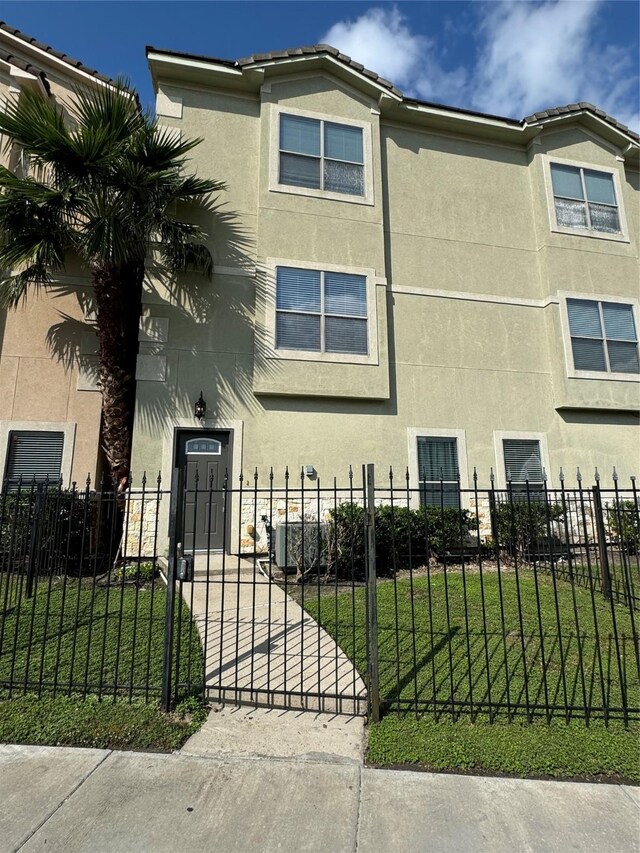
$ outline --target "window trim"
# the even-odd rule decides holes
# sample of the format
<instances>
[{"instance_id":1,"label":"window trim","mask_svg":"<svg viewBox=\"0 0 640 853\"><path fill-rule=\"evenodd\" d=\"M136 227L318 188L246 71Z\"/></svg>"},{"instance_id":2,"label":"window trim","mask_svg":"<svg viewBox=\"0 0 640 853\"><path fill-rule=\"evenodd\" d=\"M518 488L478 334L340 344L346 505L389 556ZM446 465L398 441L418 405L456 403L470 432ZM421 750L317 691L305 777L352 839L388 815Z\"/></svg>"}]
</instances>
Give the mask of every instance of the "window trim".
<instances>
[{"instance_id":1,"label":"window trim","mask_svg":"<svg viewBox=\"0 0 640 853\"><path fill-rule=\"evenodd\" d=\"M574 363L568 314L567 299L580 299L597 302L610 302L631 305L637 334L640 339L640 300L629 297L617 297L600 294L559 291L561 325L567 377L573 379L596 379L604 381L640 382L640 375L609 371L592 371L575 369Z\"/></svg>"},{"instance_id":2,"label":"window trim","mask_svg":"<svg viewBox=\"0 0 640 853\"><path fill-rule=\"evenodd\" d=\"M266 312L265 323L266 339L265 354L267 358L290 360L378 365L379 361L378 343L377 292L375 270L368 268L358 268L315 262L310 262L288 259L268 258L266 262ZM327 272L343 273L363 276L366 280L367 310L367 330L368 354L319 352L313 351L276 348L276 311L277 267L288 267Z\"/></svg>"},{"instance_id":3,"label":"window trim","mask_svg":"<svg viewBox=\"0 0 640 853\"><path fill-rule=\"evenodd\" d=\"M627 224L619 172L618 169L597 164L573 160L547 155L541 155L543 161L545 186L547 199L550 227L551 232L581 236L589 238L629 243ZM603 232L590 229L559 225L557 221L551 173L551 164L573 167L606 174L612 177L615 191L620 228L620 233Z\"/></svg>"},{"instance_id":4,"label":"window trim","mask_svg":"<svg viewBox=\"0 0 640 853\"><path fill-rule=\"evenodd\" d=\"M70 485L75 442L76 428L76 422L49 422L0 420L0 459L2 466L2 481L6 479L10 433L15 432L28 431L35 432L63 432L63 446L60 475L64 486Z\"/></svg>"},{"instance_id":5,"label":"window trim","mask_svg":"<svg viewBox=\"0 0 640 853\"><path fill-rule=\"evenodd\" d=\"M457 442L458 461L460 480L460 509L470 507L470 486L467 451L466 429L459 429L428 427L408 427L407 432L409 481L411 487L410 502L411 508L418 508L420 504L420 485L418 461L418 451L417 440L422 437L429 438L455 438Z\"/></svg>"},{"instance_id":6,"label":"window trim","mask_svg":"<svg viewBox=\"0 0 640 853\"><path fill-rule=\"evenodd\" d=\"M373 183L373 168L371 123L350 118L331 115L279 105L271 105L270 129L269 191L307 196L372 206L374 202ZM280 114L297 116L363 129L363 141L364 195L354 195L304 187L300 187L279 183L280 147Z\"/></svg>"},{"instance_id":7,"label":"window trim","mask_svg":"<svg viewBox=\"0 0 640 853\"><path fill-rule=\"evenodd\" d=\"M551 480L547 438L546 433L536 432L508 430L508 431L493 431L494 449L496 461L497 488L504 490L508 488L507 483L507 475L503 449L503 440L525 440L538 441L539 443L542 466L547 478L547 485L550 486Z\"/></svg>"}]
</instances>

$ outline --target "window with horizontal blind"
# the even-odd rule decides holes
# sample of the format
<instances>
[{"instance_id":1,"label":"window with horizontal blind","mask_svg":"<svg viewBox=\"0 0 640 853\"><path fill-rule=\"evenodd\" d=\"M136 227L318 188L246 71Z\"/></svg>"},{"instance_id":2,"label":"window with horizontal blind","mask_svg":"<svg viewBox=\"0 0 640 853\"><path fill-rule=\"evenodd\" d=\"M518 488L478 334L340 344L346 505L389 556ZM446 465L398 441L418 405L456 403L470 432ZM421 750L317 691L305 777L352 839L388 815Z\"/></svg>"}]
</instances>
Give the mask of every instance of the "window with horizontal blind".
<instances>
[{"instance_id":1,"label":"window with horizontal blind","mask_svg":"<svg viewBox=\"0 0 640 853\"><path fill-rule=\"evenodd\" d=\"M503 447L505 470L507 483L511 483L516 488L523 489L527 484L536 485L543 483L543 469L540 445L540 441L536 439L503 439Z\"/></svg>"},{"instance_id":2,"label":"window with horizontal blind","mask_svg":"<svg viewBox=\"0 0 640 853\"><path fill-rule=\"evenodd\" d=\"M640 364L637 328L632 304L573 298L567 298L566 303L571 343L573 363L575 370L605 374L607 373L640 374Z\"/></svg>"},{"instance_id":3,"label":"window with horizontal blind","mask_svg":"<svg viewBox=\"0 0 640 853\"><path fill-rule=\"evenodd\" d=\"M295 114L279 113L279 144L278 181L280 185L318 190L322 193L364 197L365 193L365 169L363 127Z\"/></svg>"},{"instance_id":4,"label":"window with horizontal blind","mask_svg":"<svg viewBox=\"0 0 640 853\"><path fill-rule=\"evenodd\" d=\"M449 437L425 436L418 436L417 441L418 469L421 504L459 508L460 504L460 489L457 439Z\"/></svg>"},{"instance_id":5,"label":"window with horizontal blind","mask_svg":"<svg viewBox=\"0 0 640 853\"><path fill-rule=\"evenodd\" d=\"M317 270L278 266L276 270L276 349L292 350L325 353L368 355L368 327L367 276Z\"/></svg>"},{"instance_id":6,"label":"window with horizontal blind","mask_svg":"<svg viewBox=\"0 0 640 853\"><path fill-rule=\"evenodd\" d=\"M10 431L9 437L5 477L5 481L11 485L15 485L21 480L26 483L47 481L57 483L61 476L62 457L64 442L64 433L60 431Z\"/></svg>"}]
</instances>

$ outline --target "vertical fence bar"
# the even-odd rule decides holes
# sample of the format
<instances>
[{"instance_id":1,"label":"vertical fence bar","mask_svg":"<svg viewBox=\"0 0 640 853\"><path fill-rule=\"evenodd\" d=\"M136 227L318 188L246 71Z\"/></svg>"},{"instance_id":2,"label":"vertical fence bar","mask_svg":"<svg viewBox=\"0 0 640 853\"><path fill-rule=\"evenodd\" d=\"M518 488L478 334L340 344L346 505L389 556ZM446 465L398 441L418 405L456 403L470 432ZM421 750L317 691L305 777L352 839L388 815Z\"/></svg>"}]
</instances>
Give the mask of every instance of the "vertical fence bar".
<instances>
[{"instance_id":1,"label":"vertical fence bar","mask_svg":"<svg viewBox=\"0 0 640 853\"><path fill-rule=\"evenodd\" d=\"M369 463L366 467L366 522L367 545L366 578L369 623L368 630L367 664L368 682L368 702L370 719L374 722L380 722L379 670L378 655L377 581L376 576L375 512L375 472L373 463Z\"/></svg>"},{"instance_id":2,"label":"vertical fence bar","mask_svg":"<svg viewBox=\"0 0 640 853\"><path fill-rule=\"evenodd\" d=\"M176 552L177 546L178 496L182 494L182 469L176 468L173 472L171 484L169 531L169 545L167 583L167 593L165 617L161 707L165 712L170 711L174 620Z\"/></svg>"},{"instance_id":3,"label":"vertical fence bar","mask_svg":"<svg viewBox=\"0 0 640 853\"><path fill-rule=\"evenodd\" d=\"M598 485L594 485L592 489L594 507L595 523L599 556L600 560L602 591L603 596L607 599L611 599L611 579L607 548L607 541L601 493Z\"/></svg>"}]
</instances>

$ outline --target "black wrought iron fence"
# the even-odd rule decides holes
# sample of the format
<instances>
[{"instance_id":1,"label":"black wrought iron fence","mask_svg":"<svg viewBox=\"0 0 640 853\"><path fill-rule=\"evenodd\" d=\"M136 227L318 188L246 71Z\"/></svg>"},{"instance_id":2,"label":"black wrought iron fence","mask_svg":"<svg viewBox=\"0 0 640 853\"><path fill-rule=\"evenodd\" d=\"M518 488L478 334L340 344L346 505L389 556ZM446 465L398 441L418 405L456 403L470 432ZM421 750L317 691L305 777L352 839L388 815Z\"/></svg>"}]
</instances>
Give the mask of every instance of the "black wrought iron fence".
<instances>
[{"instance_id":1,"label":"black wrought iron fence","mask_svg":"<svg viewBox=\"0 0 640 853\"><path fill-rule=\"evenodd\" d=\"M480 486L474 473L469 489L452 488L451 483L413 482L407 472L375 474L370 466L329 482L305 472L241 476L234 482L223 475L200 477L173 472L171 493L145 481L127 494L24 483L0 496L0 689L7 695L28 690L162 699L166 708L189 690L211 698L358 712L366 705L374 717L390 711L514 718L640 719L640 666L638 656L638 615L640 611L640 504L634 480L624 489L616 478L612 489L578 482L570 489L562 476L556 489L543 482Z\"/></svg>"},{"instance_id":2,"label":"black wrought iron fence","mask_svg":"<svg viewBox=\"0 0 640 853\"><path fill-rule=\"evenodd\" d=\"M124 497L107 487L95 491L88 481L84 489L64 489L61 484L20 482L0 496L0 696L10 697L16 693L93 694L103 698L158 698L161 692L165 629L166 587L160 576L158 550L158 519L164 495L160 478L150 484L144 479Z\"/></svg>"}]
</instances>

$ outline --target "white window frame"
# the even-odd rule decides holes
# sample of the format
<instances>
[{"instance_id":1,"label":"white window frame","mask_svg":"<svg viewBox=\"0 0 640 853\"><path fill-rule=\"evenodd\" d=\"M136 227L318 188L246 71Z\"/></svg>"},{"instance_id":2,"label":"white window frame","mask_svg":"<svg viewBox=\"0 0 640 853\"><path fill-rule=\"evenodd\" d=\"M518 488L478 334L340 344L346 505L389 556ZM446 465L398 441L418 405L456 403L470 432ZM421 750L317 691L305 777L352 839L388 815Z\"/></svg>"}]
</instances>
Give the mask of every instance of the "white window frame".
<instances>
[{"instance_id":1,"label":"white window frame","mask_svg":"<svg viewBox=\"0 0 640 853\"><path fill-rule=\"evenodd\" d=\"M551 481L547 437L545 433L538 432L518 431L509 430L511 431L493 431L494 447L496 462L497 488L502 489L507 489L507 474L504 456L503 445L503 440L537 440L539 443L542 466L547 479L547 486Z\"/></svg>"},{"instance_id":2,"label":"white window frame","mask_svg":"<svg viewBox=\"0 0 640 853\"><path fill-rule=\"evenodd\" d=\"M601 381L616 381L640 383L640 375L610 371L595 371L579 370L575 368L574 364L567 304L567 299L579 299L597 302L608 302L631 305L637 334L640 339L640 300L631 298L616 297L600 294L559 291L561 323L567 377L578 379L597 379Z\"/></svg>"},{"instance_id":3,"label":"white window frame","mask_svg":"<svg viewBox=\"0 0 640 853\"><path fill-rule=\"evenodd\" d=\"M266 310L266 338L265 353L266 357L276 359L377 365L379 361L378 348L377 311L376 298L377 294L375 270L368 268L355 268L317 262L309 262L287 259L268 258L266 264L266 283L267 287ZM277 267L288 267L327 272L342 273L363 276L366 280L367 310L367 332L368 354L321 352L302 350L276 348L276 313Z\"/></svg>"},{"instance_id":4,"label":"white window frame","mask_svg":"<svg viewBox=\"0 0 640 853\"><path fill-rule=\"evenodd\" d=\"M629 243L622 191L619 173L618 169L581 161L570 160L558 157L546 155L542 155L545 184L551 232L582 236L589 238ZM551 164L573 167L601 173L612 176L616 199L620 229L619 233L604 232L586 228L572 227L558 224L556 213L551 173Z\"/></svg>"},{"instance_id":5,"label":"white window frame","mask_svg":"<svg viewBox=\"0 0 640 853\"><path fill-rule=\"evenodd\" d=\"M453 438L457 440L458 463L460 479L460 508L465 509L470 507L470 487L467 452L466 429L448 429L433 427L408 427L407 431L408 463L411 491L410 503L412 508L418 508L420 504L420 484L418 460L418 451L417 440L422 437L429 438Z\"/></svg>"},{"instance_id":6,"label":"white window frame","mask_svg":"<svg viewBox=\"0 0 640 853\"><path fill-rule=\"evenodd\" d=\"M21 432L25 431L36 432L63 432L63 448L60 475L64 486L69 486L71 482L72 465L74 452L76 426L76 422L48 422L0 420L0 463L2 467L2 475L3 481L6 474L10 435L13 432Z\"/></svg>"},{"instance_id":7,"label":"white window frame","mask_svg":"<svg viewBox=\"0 0 640 853\"><path fill-rule=\"evenodd\" d=\"M373 182L373 169L371 123L354 119L320 113L279 105L272 105L270 120L270 144L269 191L315 197L351 203L374 205ZM333 192L315 188L299 187L279 183L280 159L280 114L304 117L361 129L363 134L363 147L364 195L359 195Z\"/></svg>"}]
</instances>

